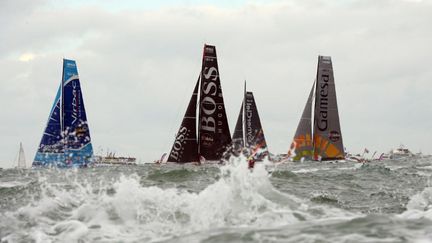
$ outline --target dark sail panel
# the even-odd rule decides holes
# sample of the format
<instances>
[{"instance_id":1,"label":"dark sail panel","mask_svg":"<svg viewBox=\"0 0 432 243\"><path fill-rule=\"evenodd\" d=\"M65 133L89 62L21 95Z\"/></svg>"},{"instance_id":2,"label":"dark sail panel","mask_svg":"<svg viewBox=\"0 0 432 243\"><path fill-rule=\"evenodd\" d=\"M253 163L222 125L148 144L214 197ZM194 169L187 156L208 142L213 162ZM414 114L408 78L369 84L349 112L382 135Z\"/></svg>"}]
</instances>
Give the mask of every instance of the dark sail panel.
<instances>
[{"instance_id":1,"label":"dark sail panel","mask_svg":"<svg viewBox=\"0 0 432 243\"><path fill-rule=\"evenodd\" d=\"M64 146L63 139L61 131L62 131L61 101L62 85L60 85L53 105L51 109L47 124L45 129L39 146L35 157L33 162L33 166L37 166L60 162L64 160Z\"/></svg>"},{"instance_id":2,"label":"dark sail panel","mask_svg":"<svg viewBox=\"0 0 432 243\"><path fill-rule=\"evenodd\" d=\"M232 139L233 146L236 151L237 151L243 148L244 147L244 143L243 122L243 101L242 104L237 121Z\"/></svg>"},{"instance_id":3,"label":"dark sail panel","mask_svg":"<svg viewBox=\"0 0 432 243\"><path fill-rule=\"evenodd\" d=\"M170 162L176 162L181 163L199 161L198 150L197 138L196 133L196 117L197 99L199 83L199 79L198 79L184 117L181 125L178 132L177 132L175 141L173 145L167 161Z\"/></svg>"},{"instance_id":4,"label":"dark sail panel","mask_svg":"<svg viewBox=\"0 0 432 243\"><path fill-rule=\"evenodd\" d=\"M314 160L331 160L344 159L344 150L340 126L337 103L335 85L331 57L327 56L319 56L318 61L318 66L316 84L315 106L314 125L314 136L313 140L314 148Z\"/></svg>"},{"instance_id":5,"label":"dark sail panel","mask_svg":"<svg viewBox=\"0 0 432 243\"><path fill-rule=\"evenodd\" d=\"M254 97L252 92L246 92L245 99L245 114L244 112L245 120L245 147L249 149L249 153L257 159L259 160L264 158L268 154L268 150L258 112Z\"/></svg>"},{"instance_id":6,"label":"dark sail panel","mask_svg":"<svg viewBox=\"0 0 432 243\"><path fill-rule=\"evenodd\" d=\"M81 87L75 60L70 60L64 59L64 69L63 78L64 82L63 87L63 125L65 145L65 163L68 165L81 166L90 163L90 160L93 155L93 151L89 129L86 114Z\"/></svg>"},{"instance_id":7,"label":"dark sail panel","mask_svg":"<svg viewBox=\"0 0 432 243\"><path fill-rule=\"evenodd\" d=\"M312 110L313 94L315 82L312 87L305 106L299 123L292 143L289 151L288 156L293 158L294 161L299 161L303 159L307 160L311 160L313 156L312 130L312 124L311 120L312 116Z\"/></svg>"},{"instance_id":8,"label":"dark sail panel","mask_svg":"<svg viewBox=\"0 0 432 243\"><path fill-rule=\"evenodd\" d=\"M208 160L219 160L228 147L231 143L231 138L224 104L220 80L215 46L205 45L204 49L201 76L201 83L199 109L200 109L198 122L199 126L199 154Z\"/></svg>"}]
</instances>

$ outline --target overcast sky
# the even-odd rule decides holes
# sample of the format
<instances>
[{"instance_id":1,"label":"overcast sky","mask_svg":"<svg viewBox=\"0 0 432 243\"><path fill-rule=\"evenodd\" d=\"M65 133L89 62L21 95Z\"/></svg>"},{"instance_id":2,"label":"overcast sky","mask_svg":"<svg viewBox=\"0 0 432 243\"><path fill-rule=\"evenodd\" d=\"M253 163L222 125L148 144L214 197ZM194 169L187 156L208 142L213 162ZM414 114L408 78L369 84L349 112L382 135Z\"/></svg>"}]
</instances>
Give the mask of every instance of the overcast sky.
<instances>
[{"instance_id":1,"label":"overcast sky","mask_svg":"<svg viewBox=\"0 0 432 243\"><path fill-rule=\"evenodd\" d=\"M19 148L19 142L23 141L28 165L32 161L43 132L61 78L63 57L77 60L78 67L93 144L96 153L110 149L120 155L134 156L143 161L152 161L170 149L200 71L203 43L216 45L224 99L232 133L242 99L243 80L247 79L249 89L254 92L269 148L274 153L287 152L316 73L317 55L332 55L342 133L345 145L350 151L361 152L365 146L372 151L388 151L402 143L416 152L432 153L432 67L432 0L341 0L327 1L313 0L247 1L194 0L138 1L93 0L89 1L0 0L0 167L12 167Z\"/></svg>"}]
</instances>

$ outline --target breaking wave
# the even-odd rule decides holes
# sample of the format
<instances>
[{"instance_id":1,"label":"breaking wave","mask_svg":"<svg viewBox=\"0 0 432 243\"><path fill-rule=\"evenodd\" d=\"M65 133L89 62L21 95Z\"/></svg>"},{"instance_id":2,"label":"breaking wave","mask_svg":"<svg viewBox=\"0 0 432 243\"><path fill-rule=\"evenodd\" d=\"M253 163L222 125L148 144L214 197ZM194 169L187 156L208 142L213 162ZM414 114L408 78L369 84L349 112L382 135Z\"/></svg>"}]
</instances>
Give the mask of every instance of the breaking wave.
<instances>
[{"instance_id":1,"label":"breaking wave","mask_svg":"<svg viewBox=\"0 0 432 243\"><path fill-rule=\"evenodd\" d=\"M348 217L354 215L339 209L313 204L277 190L271 184L264 164L257 164L253 171L249 170L244 158L232 158L229 164L221 167L217 180L197 193L175 188L163 188L156 186L143 186L143 178L135 174L121 176L117 178L105 179L91 182L86 179L79 179L77 175L80 171L61 172L66 175L54 182L41 175L38 182L39 192L27 195L33 199L28 204L15 210L1 212L0 235L2 242L27 241L45 242L54 241L132 241L160 241L205 231L214 231L225 228L258 228L281 227L308 220ZM193 170L181 169L165 173L159 172L150 173L147 179L174 177L181 181L186 176L195 175ZM293 176L291 173L283 176Z\"/></svg>"}]
</instances>

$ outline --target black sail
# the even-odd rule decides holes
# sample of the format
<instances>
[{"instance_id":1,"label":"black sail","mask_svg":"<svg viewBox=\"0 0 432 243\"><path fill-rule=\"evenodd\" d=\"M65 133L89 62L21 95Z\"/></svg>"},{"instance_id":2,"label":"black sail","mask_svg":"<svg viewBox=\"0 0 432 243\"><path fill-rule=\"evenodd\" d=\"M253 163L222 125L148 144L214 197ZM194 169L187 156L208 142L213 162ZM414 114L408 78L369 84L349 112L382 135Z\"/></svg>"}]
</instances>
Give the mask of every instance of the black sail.
<instances>
[{"instance_id":1,"label":"black sail","mask_svg":"<svg viewBox=\"0 0 432 243\"><path fill-rule=\"evenodd\" d=\"M327 56L319 56L318 61L318 66L316 82L314 126L314 135L313 139L314 149L314 160L331 160L344 159L344 149L339 119L336 95L335 85L331 57Z\"/></svg>"},{"instance_id":2,"label":"black sail","mask_svg":"<svg viewBox=\"0 0 432 243\"><path fill-rule=\"evenodd\" d=\"M199 154L207 160L217 160L221 159L223 154L231 143L231 136L229 130L228 123L223 98L218 68L216 50L215 46L205 45L204 48L201 76L201 83L199 109L199 118L198 122L199 130L198 138L199 146Z\"/></svg>"},{"instance_id":3,"label":"black sail","mask_svg":"<svg viewBox=\"0 0 432 243\"><path fill-rule=\"evenodd\" d=\"M244 142L243 123L243 101L242 104L237 121L232 139L232 142L235 149L238 150L242 149L244 146Z\"/></svg>"},{"instance_id":4,"label":"black sail","mask_svg":"<svg viewBox=\"0 0 432 243\"><path fill-rule=\"evenodd\" d=\"M307 160L311 160L313 156L312 130L312 120L311 122L312 114L312 107L315 82L311 89L299 123L292 143L289 151L288 156L292 157L294 161L299 161L303 159Z\"/></svg>"},{"instance_id":5,"label":"black sail","mask_svg":"<svg viewBox=\"0 0 432 243\"><path fill-rule=\"evenodd\" d=\"M245 147L248 148L250 155L253 155L257 159L261 159L268 154L268 150L258 112L254 97L252 92L246 92L245 99L245 110L244 114L245 134Z\"/></svg>"},{"instance_id":6,"label":"black sail","mask_svg":"<svg viewBox=\"0 0 432 243\"><path fill-rule=\"evenodd\" d=\"M173 145L167 161L172 162L184 163L189 162L198 161L199 158L198 153L198 148L196 132L196 117L197 99L199 83L199 79L198 79L184 117L180 127L176 135L175 141Z\"/></svg>"}]
</instances>

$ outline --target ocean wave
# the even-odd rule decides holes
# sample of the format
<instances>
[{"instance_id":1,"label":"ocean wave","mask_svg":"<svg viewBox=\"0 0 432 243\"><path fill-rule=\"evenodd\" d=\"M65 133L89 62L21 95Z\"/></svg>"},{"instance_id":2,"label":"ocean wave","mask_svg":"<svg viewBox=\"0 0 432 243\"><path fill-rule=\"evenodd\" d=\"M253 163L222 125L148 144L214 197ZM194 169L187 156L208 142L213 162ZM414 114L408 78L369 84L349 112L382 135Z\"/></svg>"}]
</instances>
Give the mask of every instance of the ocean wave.
<instances>
[{"instance_id":1,"label":"ocean wave","mask_svg":"<svg viewBox=\"0 0 432 243\"><path fill-rule=\"evenodd\" d=\"M0 222L0 239L7 242L16 239L41 242L52 241L90 241L157 241L173 239L198 232L227 228L256 228L281 227L311 220L349 217L353 214L340 209L318 205L279 191L273 187L265 167L266 163L257 163L253 170L247 169L246 158L232 158L228 164L220 168L217 180L198 192L192 192L177 188L164 188L157 186L147 186L142 183L143 176L137 174L123 175L111 178L99 177L80 179L79 173L95 173L95 170L73 171L57 171L40 172L38 184L40 190L27 205L21 207L16 211L5 211L1 216L5 219ZM184 177L196 176L194 169L175 169L164 173L152 172L147 175L160 179L177 176L180 180ZM51 178L57 173L58 179Z\"/></svg>"}]
</instances>

